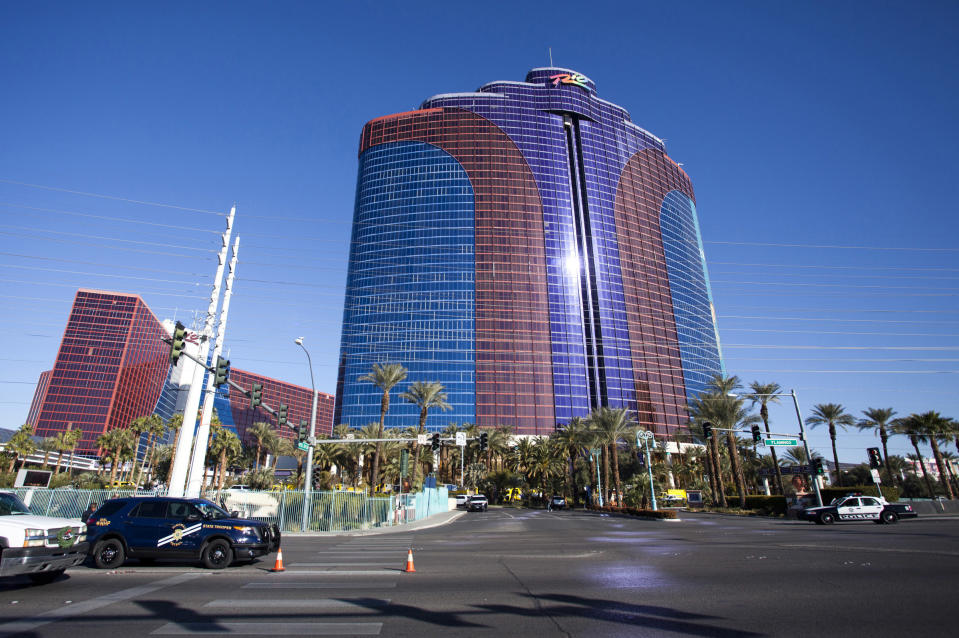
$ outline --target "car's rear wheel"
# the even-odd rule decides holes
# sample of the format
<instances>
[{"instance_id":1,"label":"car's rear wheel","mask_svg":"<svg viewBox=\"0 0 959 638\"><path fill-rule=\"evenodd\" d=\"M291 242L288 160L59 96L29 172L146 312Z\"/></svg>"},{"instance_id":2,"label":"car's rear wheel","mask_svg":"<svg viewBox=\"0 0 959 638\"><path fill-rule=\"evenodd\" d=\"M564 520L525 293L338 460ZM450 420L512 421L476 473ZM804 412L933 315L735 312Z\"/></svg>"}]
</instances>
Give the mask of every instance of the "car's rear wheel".
<instances>
[{"instance_id":1,"label":"car's rear wheel","mask_svg":"<svg viewBox=\"0 0 959 638\"><path fill-rule=\"evenodd\" d=\"M884 523L889 524L893 524L898 521L898 517L894 512L886 510L882 512L880 516L880 520Z\"/></svg>"},{"instance_id":2,"label":"car's rear wheel","mask_svg":"<svg viewBox=\"0 0 959 638\"><path fill-rule=\"evenodd\" d=\"M835 516L831 513L825 512L820 515L819 520L822 524L829 525L835 522Z\"/></svg>"},{"instance_id":3,"label":"car's rear wheel","mask_svg":"<svg viewBox=\"0 0 959 638\"><path fill-rule=\"evenodd\" d=\"M34 584L41 585L50 583L59 578L65 571L63 568L58 570L48 571L44 572L32 573L28 575L30 579Z\"/></svg>"},{"instance_id":4,"label":"car's rear wheel","mask_svg":"<svg viewBox=\"0 0 959 638\"><path fill-rule=\"evenodd\" d=\"M201 559L205 567L209 569L222 569L227 567L233 562L233 552L228 542L223 539L215 539L204 547L201 555Z\"/></svg>"},{"instance_id":5,"label":"car's rear wheel","mask_svg":"<svg viewBox=\"0 0 959 638\"><path fill-rule=\"evenodd\" d=\"M114 569L122 566L125 561L125 552L123 544L119 539L113 538L104 540L98 542L94 549L94 560L97 567L103 569Z\"/></svg>"}]
</instances>

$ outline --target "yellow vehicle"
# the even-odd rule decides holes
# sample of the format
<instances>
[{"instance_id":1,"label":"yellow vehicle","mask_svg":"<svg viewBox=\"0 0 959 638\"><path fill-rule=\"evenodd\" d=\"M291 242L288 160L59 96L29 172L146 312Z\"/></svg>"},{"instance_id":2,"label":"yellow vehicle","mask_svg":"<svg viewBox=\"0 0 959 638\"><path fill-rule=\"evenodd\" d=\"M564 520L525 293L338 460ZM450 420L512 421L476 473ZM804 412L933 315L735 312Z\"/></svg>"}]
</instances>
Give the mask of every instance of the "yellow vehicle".
<instances>
[{"instance_id":1,"label":"yellow vehicle","mask_svg":"<svg viewBox=\"0 0 959 638\"><path fill-rule=\"evenodd\" d=\"M115 489L137 489L137 485L135 483L128 481L113 481L109 486L110 488Z\"/></svg>"},{"instance_id":2,"label":"yellow vehicle","mask_svg":"<svg viewBox=\"0 0 959 638\"><path fill-rule=\"evenodd\" d=\"M509 488L506 492L504 499L505 502L517 502L522 501L523 497L522 488Z\"/></svg>"}]
</instances>

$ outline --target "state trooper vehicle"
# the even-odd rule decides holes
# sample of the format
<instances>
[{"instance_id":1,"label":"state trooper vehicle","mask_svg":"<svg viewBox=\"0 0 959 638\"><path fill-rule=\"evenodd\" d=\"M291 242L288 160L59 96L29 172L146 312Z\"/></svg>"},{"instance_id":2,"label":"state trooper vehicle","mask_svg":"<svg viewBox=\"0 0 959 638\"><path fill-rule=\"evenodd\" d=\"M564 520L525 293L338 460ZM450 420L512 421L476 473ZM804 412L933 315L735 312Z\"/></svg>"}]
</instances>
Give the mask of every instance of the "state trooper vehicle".
<instances>
[{"instance_id":1,"label":"state trooper vehicle","mask_svg":"<svg viewBox=\"0 0 959 638\"><path fill-rule=\"evenodd\" d=\"M799 515L799 519L827 525L839 521L859 521L868 520L880 524L889 524L896 523L899 518L895 510L884 501L874 497L857 495L849 495L836 499L827 506L806 508Z\"/></svg>"},{"instance_id":2,"label":"state trooper vehicle","mask_svg":"<svg viewBox=\"0 0 959 638\"><path fill-rule=\"evenodd\" d=\"M108 500L86 520L91 555L98 568L113 569L122 566L128 557L148 561L163 558L200 561L208 569L222 569L237 561L250 561L276 550L280 543L280 532L276 525L259 521L239 518L237 512L229 513L214 503L205 499L161 497L132 497Z\"/></svg>"}]
</instances>

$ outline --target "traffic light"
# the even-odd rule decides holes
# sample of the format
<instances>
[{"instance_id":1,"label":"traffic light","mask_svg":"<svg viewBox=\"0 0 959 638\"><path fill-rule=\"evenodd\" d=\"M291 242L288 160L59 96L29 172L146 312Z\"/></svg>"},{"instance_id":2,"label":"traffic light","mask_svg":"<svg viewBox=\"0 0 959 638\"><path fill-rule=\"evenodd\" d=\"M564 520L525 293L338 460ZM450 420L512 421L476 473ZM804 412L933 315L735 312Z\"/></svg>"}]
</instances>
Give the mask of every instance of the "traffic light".
<instances>
[{"instance_id":1,"label":"traffic light","mask_svg":"<svg viewBox=\"0 0 959 638\"><path fill-rule=\"evenodd\" d=\"M186 328L181 322L177 321L174 330L171 345L171 351L169 357L170 363L175 366L178 362L178 360L183 351L185 346Z\"/></svg>"},{"instance_id":2,"label":"traffic light","mask_svg":"<svg viewBox=\"0 0 959 638\"><path fill-rule=\"evenodd\" d=\"M307 442L308 438L308 421L304 419L300 421L298 429L298 441L303 443Z\"/></svg>"},{"instance_id":3,"label":"traffic light","mask_svg":"<svg viewBox=\"0 0 959 638\"><path fill-rule=\"evenodd\" d=\"M880 468L882 465L882 460L879 448L873 447L867 449L867 453L869 458L869 464L871 468L876 469Z\"/></svg>"},{"instance_id":4,"label":"traffic light","mask_svg":"<svg viewBox=\"0 0 959 638\"><path fill-rule=\"evenodd\" d=\"M251 409L260 406L262 402L262 384L257 383L253 383L252 388L250 393L251 401Z\"/></svg>"},{"instance_id":5,"label":"traffic light","mask_svg":"<svg viewBox=\"0 0 959 638\"><path fill-rule=\"evenodd\" d=\"M324 471L321 466L314 466L312 470L312 484L313 488L317 488L321 487L321 483L322 475Z\"/></svg>"},{"instance_id":6,"label":"traffic light","mask_svg":"<svg viewBox=\"0 0 959 638\"><path fill-rule=\"evenodd\" d=\"M230 362L222 357L218 355L214 372L214 386L219 387L227 382L228 379Z\"/></svg>"},{"instance_id":7,"label":"traffic light","mask_svg":"<svg viewBox=\"0 0 959 638\"><path fill-rule=\"evenodd\" d=\"M812 462L813 473L817 475L824 475L825 472L822 459L814 458Z\"/></svg>"},{"instance_id":8,"label":"traffic light","mask_svg":"<svg viewBox=\"0 0 959 638\"><path fill-rule=\"evenodd\" d=\"M276 427L280 428L284 427L287 423L288 419L288 407L284 404L280 404L277 411L278 426Z\"/></svg>"},{"instance_id":9,"label":"traffic light","mask_svg":"<svg viewBox=\"0 0 959 638\"><path fill-rule=\"evenodd\" d=\"M405 449L401 451L400 462L400 479L404 478L408 475L409 465L409 450Z\"/></svg>"},{"instance_id":10,"label":"traffic light","mask_svg":"<svg viewBox=\"0 0 959 638\"><path fill-rule=\"evenodd\" d=\"M752 438L755 443L759 443L762 438L760 431L759 425L753 424L751 427Z\"/></svg>"},{"instance_id":11,"label":"traffic light","mask_svg":"<svg viewBox=\"0 0 959 638\"><path fill-rule=\"evenodd\" d=\"M431 448L434 453L440 449L440 433L433 433L431 441Z\"/></svg>"},{"instance_id":12,"label":"traffic light","mask_svg":"<svg viewBox=\"0 0 959 638\"><path fill-rule=\"evenodd\" d=\"M487 432L480 433L479 442L479 446L480 452L485 452L488 448L488 440L489 436Z\"/></svg>"},{"instance_id":13,"label":"traffic light","mask_svg":"<svg viewBox=\"0 0 959 638\"><path fill-rule=\"evenodd\" d=\"M702 427L704 438L708 440L712 439L713 431L713 427L710 422L706 421L707 422L703 422Z\"/></svg>"}]
</instances>

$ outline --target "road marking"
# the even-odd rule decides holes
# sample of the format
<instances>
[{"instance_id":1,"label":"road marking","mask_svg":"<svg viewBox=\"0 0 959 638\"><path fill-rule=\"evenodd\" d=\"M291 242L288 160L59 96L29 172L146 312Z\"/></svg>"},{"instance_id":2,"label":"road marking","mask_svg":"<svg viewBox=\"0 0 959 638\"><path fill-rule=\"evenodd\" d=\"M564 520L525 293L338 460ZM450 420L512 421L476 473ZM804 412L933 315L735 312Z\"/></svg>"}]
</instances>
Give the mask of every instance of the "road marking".
<instances>
[{"instance_id":1,"label":"road marking","mask_svg":"<svg viewBox=\"0 0 959 638\"><path fill-rule=\"evenodd\" d=\"M254 600L244 599L228 599L214 600L207 603L203 607L249 608L254 607L291 608L308 607L306 608L328 610L342 608L357 608L361 609L373 607L387 607L392 600L388 598L382 599L363 598L351 599L346 598L338 599L321 599L311 598L309 599L273 599L269 600L259 599Z\"/></svg>"},{"instance_id":2,"label":"road marking","mask_svg":"<svg viewBox=\"0 0 959 638\"><path fill-rule=\"evenodd\" d=\"M321 563L305 562L288 563L286 564L292 567L328 567L348 565L353 566L375 566L389 564L397 561L389 560L382 560L375 562L354 562L350 561L332 562Z\"/></svg>"},{"instance_id":3,"label":"road marking","mask_svg":"<svg viewBox=\"0 0 959 638\"><path fill-rule=\"evenodd\" d=\"M241 589L373 589L396 588L396 582L384 583L363 583L349 582L345 583L337 582L318 583L304 582L274 581L270 582L253 582L242 585Z\"/></svg>"},{"instance_id":4,"label":"road marking","mask_svg":"<svg viewBox=\"0 0 959 638\"><path fill-rule=\"evenodd\" d=\"M871 546L867 547L861 546L841 546L802 544L776 544L775 546L790 549L808 549L842 551L861 551L870 552L903 553L928 554L936 555L959 556L959 552L954 552L942 550L927 550L903 548L882 548Z\"/></svg>"},{"instance_id":5,"label":"road marking","mask_svg":"<svg viewBox=\"0 0 959 638\"><path fill-rule=\"evenodd\" d=\"M355 577L372 576L395 576L403 571L398 567L394 569L353 570L313 570L286 568L285 575L307 575L330 576L351 576Z\"/></svg>"},{"instance_id":6,"label":"road marking","mask_svg":"<svg viewBox=\"0 0 959 638\"><path fill-rule=\"evenodd\" d=\"M211 574L207 573L185 573L150 584L125 589L85 601L77 602L39 615L34 617L0 624L0 635L6 634L23 633L44 625L80 615L115 603L141 597L167 587L179 585L199 577Z\"/></svg>"},{"instance_id":7,"label":"road marking","mask_svg":"<svg viewBox=\"0 0 959 638\"><path fill-rule=\"evenodd\" d=\"M383 623L282 623L228 622L210 622L208 623L169 623L152 632L151 635L256 635L265 636L288 635L311 635L318 636L341 635L380 635Z\"/></svg>"}]
</instances>

